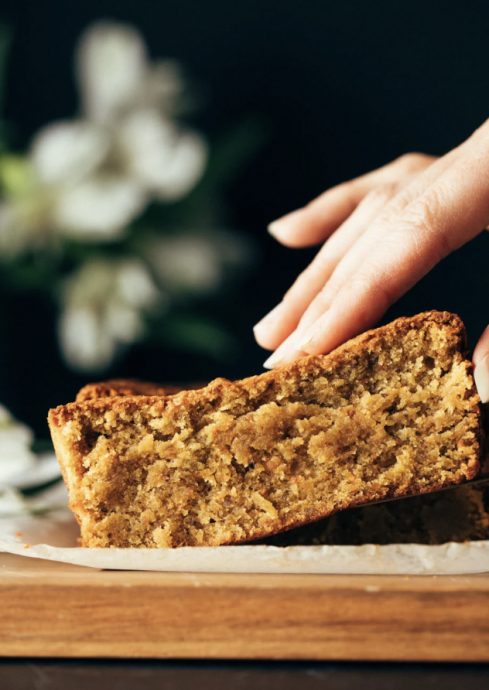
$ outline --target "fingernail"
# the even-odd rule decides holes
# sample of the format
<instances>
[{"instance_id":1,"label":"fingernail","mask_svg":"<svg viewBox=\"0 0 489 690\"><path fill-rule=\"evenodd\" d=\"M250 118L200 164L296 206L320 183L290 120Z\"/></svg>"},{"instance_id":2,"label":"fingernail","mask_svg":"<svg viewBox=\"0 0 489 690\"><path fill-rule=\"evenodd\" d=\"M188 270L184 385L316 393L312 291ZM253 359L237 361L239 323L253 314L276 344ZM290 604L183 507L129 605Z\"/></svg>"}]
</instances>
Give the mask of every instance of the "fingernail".
<instances>
[{"instance_id":1,"label":"fingernail","mask_svg":"<svg viewBox=\"0 0 489 690\"><path fill-rule=\"evenodd\" d=\"M479 363L476 367L474 373L474 377L477 389L482 402L485 403L489 402L489 355L486 355Z\"/></svg>"},{"instance_id":2,"label":"fingernail","mask_svg":"<svg viewBox=\"0 0 489 690\"><path fill-rule=\"evenodd\" d=\"M329 309L321 315L316 321L311 328L306 331L303 336L296 344L298 348L310 354L317 354L314 352L310 352L311 348L314 351L316 344L315 342L318 336L322 336L328 327L328 321L330 318L330 312Z\"/></svg>"},{"instance_id":3,"label":"fingernail","mask_svg":"<svg viewBox=\"0 0 489 690\"><path fill-rule=\"evenodd\" d=\"M473 356L473 361L475 368L487 356L489 355L489 326L486 327L477 344L474 351Z\"/></svg>"},{"instance_id":4,"label":"fingernail","mask_svg":"<svg viewBox=\"0 0 489 690\"><path fill-rule=\"evenodd\" d=\"M289 230L295 228L298 216L302 213L302 209L294 211L273 222L268 225L268 232L274 237L278 239L282 238L288 234Z\"/></svg>"},{"instance_id":5,"label":"fingernail","mask_svg":"<svg viewBox=\"0 0 489 690\"><path fill-rule=\"evenodd\" d=\"M281 357L278 353L278 351L276 351L263 363L263 367L267 369L274 369L277 364L281 361Z\"/></svg>"},{"instance_id":6,"label":"fingernail","mask_svg":"<svg viewBox=\"0 0 489 690\"><path fill-rule=\"evenodd\" d=\"M284 366L292 362L301 357L307 356L307 353L300 350L293 349L285 352L281 353L279 348L263 364L264 368L271 369L277 368L279 366Z\"/></svg>"},{"instance_id":7,"label":"fingernail","mask_svg":"<svg viewBox=\"0 0 489 690\"><path fill-rule=\"evenodd\" d=\"M291 344L288 338L287 340L282 343L268 359L264 362L263 366L268 369L272 369L281 364L286 356L288 351L291 349Z\"/></svg>"},{"instance_id":8,"label":"fingernail","mask_svg":"<svg viewBox=\"0 0 489 690\"><path fill-rule=\"evenodd\" d=\"M298 343L298 348L307 352L307 348L311 346L317 335L322 329L321 326L316 325L314 329L309 329L304 336Z\"/></svg>"},{"instance_id":9,"label":"fingernail","mask_svg":"<svg viewBox=\"0 0 489 690\"><path fill-rule=\"evenodd\" d=\"M281 312L283 308L283 303L281 302L274 308L262 319L254 326L253 330L254 332L266 330L273 326L275 322L279 319Z\"/></svg>"}]
</instances>

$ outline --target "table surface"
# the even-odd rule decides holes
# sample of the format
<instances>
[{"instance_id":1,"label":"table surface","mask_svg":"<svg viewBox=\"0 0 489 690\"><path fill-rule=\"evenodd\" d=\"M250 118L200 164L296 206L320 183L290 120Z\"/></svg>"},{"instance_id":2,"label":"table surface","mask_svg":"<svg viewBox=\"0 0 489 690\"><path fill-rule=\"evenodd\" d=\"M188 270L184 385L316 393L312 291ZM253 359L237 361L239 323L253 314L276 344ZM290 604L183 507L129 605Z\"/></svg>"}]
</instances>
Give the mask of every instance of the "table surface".
<instances>
[{"instance_id":1,"label":"table surface","mask_svg":"<svg viewBox=\"0 0 489 690\"><path fill-rule=\"evenodd\" d=\"M489 574L457 576L268 575L103 571L0 553L0 657L63 657L131 659L242 659L283 660L489 662Z\"/></svg>"}]
</instances>

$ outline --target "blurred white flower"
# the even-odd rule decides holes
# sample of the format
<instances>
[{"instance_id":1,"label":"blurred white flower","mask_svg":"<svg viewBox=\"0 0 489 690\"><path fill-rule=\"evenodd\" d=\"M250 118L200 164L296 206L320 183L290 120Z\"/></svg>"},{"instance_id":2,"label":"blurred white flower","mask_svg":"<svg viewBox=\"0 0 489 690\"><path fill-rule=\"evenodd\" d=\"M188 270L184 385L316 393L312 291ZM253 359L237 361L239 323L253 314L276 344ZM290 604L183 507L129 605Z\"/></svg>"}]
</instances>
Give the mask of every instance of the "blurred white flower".
<instances>
[{"instance_id":1,"label":"blurred white flower","mask_svg":"<svg viewBox=\"0 0 489 690\"><path fill-rule=\"evenodd\" d=\"M168 291L201 293L209 293L219 288L228 272L248 263L251 256L251 247L244 237L235 232L231 233L224 230L215 230L204 232L185 232L169 237L154 237L146 243L144 249L145 257L159 281Z\"/></svg>"},{"instance_id":2,"label":"blurred white flower","mask_svg":"<svg viewBox=\"0 0 489 690\"><path fill-rule=\"evenodd\" d=\"M46 214L46 200L28 199L17 199L13 202L0 202L0 254L6 258L13 258L20 254L28 247L35 248L44 243L45 239L45 226L43 222Z\"/></svg>"},{"instance_id":3,"label":"blurred white flower","mask_svg":"<svg viewBox=\"0 0 489 690\"><path fill-rule=\"evenodd\" d=\"M21 194L10 194L0 208L0 249L14 255L48 240L50 236L58 235L93 241L113 240L121 236L128 225L141 214L153 198L174 202L188 194L201 177L207 163L207 145L201 135L178 125L176 119L185 87L178 66L172 61L153 63L149 62L141 35L131 27L115 23L101 23L90 27L81 40L77 55L77 70L82 102L82 116L77 120L54 123L41 130L33 141L30 153L31 184L23 188Z\"/></svg>"},{"instance_id":4,"label":"blurred white flower","mask_svg":"<svg viewBox=\"0 0 489 690\"><path fill-rule=\"evenodd\" d=\"M156 286L147 268L141 261L134 259L113 261L94 260L86 263L72 276L67 280L63 296L63 306L59 327L62 348L65 359L73 368L83 371L101 370L109 364L122 346L132 344L144 334L144 314L157 306L160 311L164 303L165 297Z\"/></svg>"},{"instance_id":5,"label":"blurred white flower","mask_svg":"<svg viewBox=\"0 0 489 690\"><path fill-rule=\"evenodd\" d=\"M26 496L12 486L0 487L0 518L9 518L30 515L36 515L43 514L68 507L68 496L65 484L63 482L59 482L38 492L34 495ZM5 529L5 525L1 526Z\"/></svg>"},{"instance_id":6,"label":"blurred white flower","mask_svg":"<svg viewBox=\"0 0 489 690\"><path fill-rule=\"evenodd\" d=\"M130 113L121 121L117 132L115 133L119 164L131 178L138 181L144 189L159 199L173 201L185 196L197 183L203 172L207 156L207 149L202 137L194 132L179 132L173 122L166 120L154 109L140 109Z\"/></svg>"},{"instance_id":7,"label":"blurred white flower","mask_svg":"<svg viewBox=\"0 0 489 690\"><path fill-rule=\"evenodd\" d=\"M14 488L7 486L0 486L0 518L25 515L29 514L29 510L26 502L22 494Z\"/></svg>"},{"instance_id":8,"label":"blurred white flower","mask_svg":"<svg viewBox=\"0 0 489 690\"><path fill-rule=\"evenodd\" d=\"M65 185L75 184L90 174L103 162L107 155L109 147L108 138L104 132L88 121L62 122L43 128L34 140L31 149L31 158L34 169L40 182L44 184Z\"/></svg>"},{"instance_id":9,"label":"blurred white flower","mask_svg":"<svg viewBox=\"0 0 489 690\"><path fill-rule=\"evenodd\" d=\"M240 237L224 231L191 232L187 230L164 237L160 231L152 235L148 224L158 221L158 209L153 209L137 224L131 225L153 202L174 202L186 196L199 181L207 164L208 148L203 136L178 122L186 106L187 93L179 66L173 61L150 61L141 34L129 26L105 21L89 28L78 45L76 65L82 107L76 119L49 124L36 134L27 156L0 155L0 259L12 260L12 281L29 281L29 287L48 288L51 296L56 290L62 306L58 326L62 352L67 363L77 371L104 371L121 350L145 336L145 326L152 327L151 315L162 315L168 298L213 292L219 287L227 274L247 261L250 246ZM167 217L175 219L183 212L182 227L188 227L191 218L198 218L204 228L213 223L216 210L212 197L227 166L217 166L218 174L185 205L169 209ZM103 248L81 247L69 240L91 243L110 242L118 246ZM103 259L99 256L125 256L136 250L141 259ZM220 335L202 327L200 339L215 340ZM67 280L63 278L68 265L74 273ZM234 156L232 146L224 158ZM247 139L239 134L240 147Z\"/></svg>"},{"instance_id":10,"label":"blurred white flower","mask_svg":"<svg viewBox=\"0 0 489 690\"><path fill-rule=\"evenodd\" d=\"M77 54L77 73L81 90L83 111L90 120L103 124L112 122L134 108L135 103L144 108L153 107L170 117L180 110L184 92L184 84L179 65L175 61L167 60L154 63L149 62L145 45L140 33L132 27L118 23L108 22L99 22L88 29L81 39Z\"/></svg>"},{"instance_id":11,"label":"blurred white flower","mask_svg":"<svg viewBox=\"0 0 489 690\"><path fill-rule=\"evenodd\" d=\"M31 447L33 440L33 435L30 429L26 426L15 420L4 406L0 405L0 486L7 486L17 476L34 468L37 462L35 454L31 451Z\"/></svg>"},{"instance_id":12,"label":"blurred white flower","mask_svg":"<svg viewBox=\"0 0 489 690\"><path fill-rule=\"evenodd\" d=\"M126 226L141 212L145 202L145 197L140 187L130 180L114 176L102 175L86 179L76 186L67 189L56 200L55 209L56 219L65 236L86 240L96 240L100 239L109 240L119 237Z\"/></svg>"}]
</instances>

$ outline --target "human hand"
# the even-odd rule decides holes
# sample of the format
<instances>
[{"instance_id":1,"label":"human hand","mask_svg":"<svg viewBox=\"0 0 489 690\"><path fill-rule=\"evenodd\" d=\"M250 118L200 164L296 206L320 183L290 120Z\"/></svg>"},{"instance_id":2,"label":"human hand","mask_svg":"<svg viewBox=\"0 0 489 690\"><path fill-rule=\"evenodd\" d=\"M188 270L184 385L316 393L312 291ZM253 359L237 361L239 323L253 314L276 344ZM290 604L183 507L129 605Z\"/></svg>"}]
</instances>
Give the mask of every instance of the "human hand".
<instances>
[{"instance_id":1,"label":"human hand","mask_svg":"<svg viewBox=\"0 0 489 690\"><path fill-rule=\"evenodd\" d=\"M485 403L489 402L489 325L485 330L478 342L473 355L473 362L475 367L474 376L478 392L482 402Z\"/></svg>"},{"instance_id":2,"label":"human hand","mask_svg":"<svg viewBox=\"0 0 489 690\"><path fill-rule=\"evenodd\" d=\"M271 224L269 230L278 241L289 247L306 247L327 240L313 261L287 292L282 302L255 326L255 336L261 347L276 351L263 365L270 369L285 364L307 354L325 354L350 338L373 326L389 307L447 255L467 242L489 225L489 120L464 143L439 159L421 154L409 154L378 170L328 190L305 207L289 214ZM489 331L487 337L487 354L489 354ZM489 360L488 356L488 396L489 400Z\"/></svg>"}]
</instances>

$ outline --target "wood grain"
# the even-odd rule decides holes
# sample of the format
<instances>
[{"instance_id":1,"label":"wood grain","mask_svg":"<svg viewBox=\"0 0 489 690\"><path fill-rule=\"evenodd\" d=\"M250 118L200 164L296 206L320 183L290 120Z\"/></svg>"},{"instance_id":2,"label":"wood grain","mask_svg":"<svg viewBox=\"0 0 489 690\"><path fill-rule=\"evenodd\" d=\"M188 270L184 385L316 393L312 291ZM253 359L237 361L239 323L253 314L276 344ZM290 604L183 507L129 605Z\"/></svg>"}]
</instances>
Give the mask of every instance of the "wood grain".
<instances>
[{"instance_id":1,"label":"wood grain","mask_svg":"<svg viewBox=\"0 0 489 690\"><path fill-rule=\"evenodd\" d=\"M79 567L0 554L0 654L4 656L95 657L134 658L191 658L372 660L489 661L489 575L422 577L377 576L208 574L98 571Z\"/></svg>"}]
</instances>

